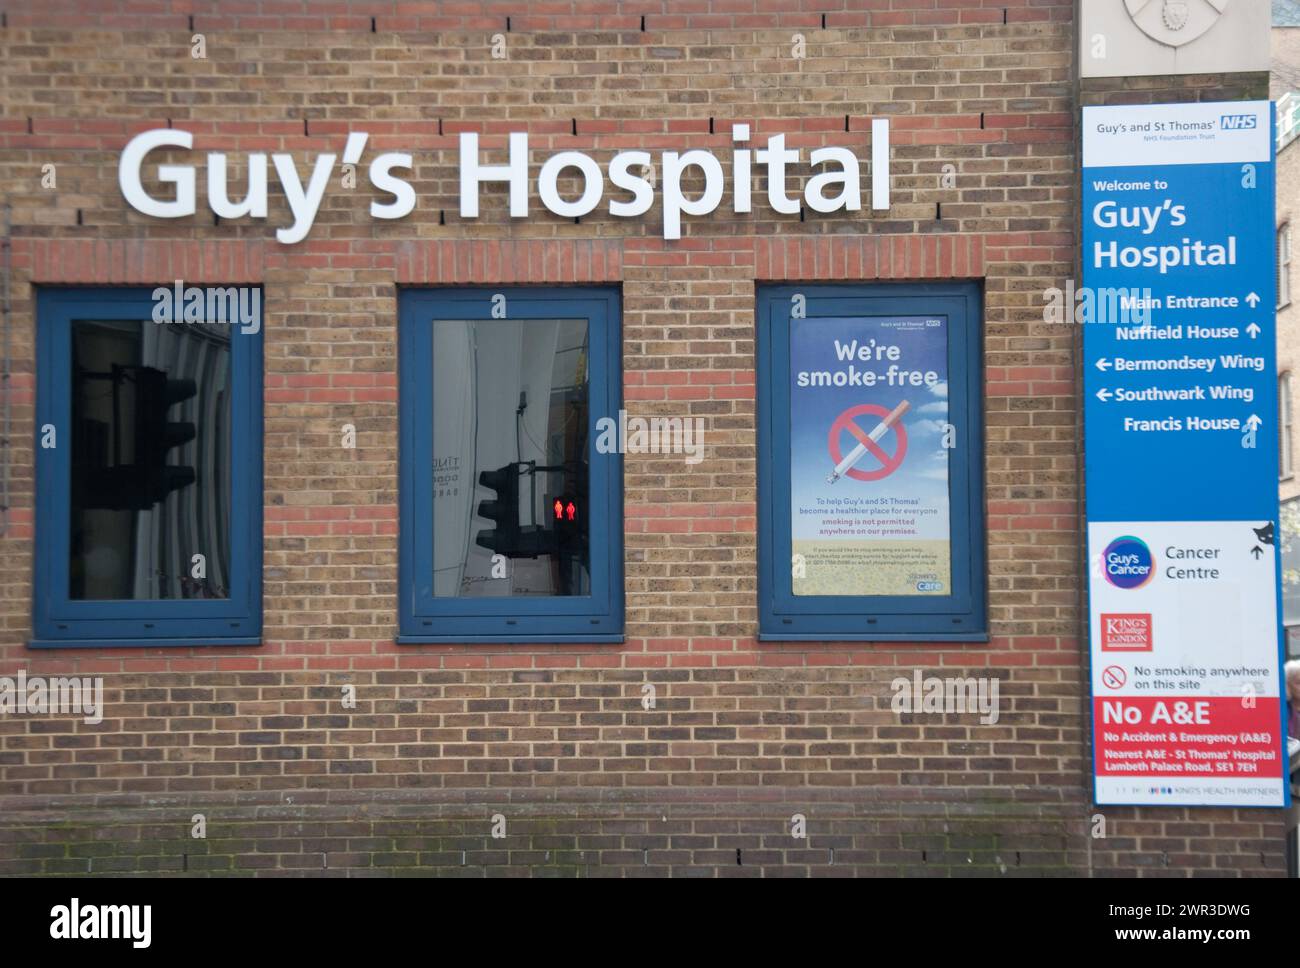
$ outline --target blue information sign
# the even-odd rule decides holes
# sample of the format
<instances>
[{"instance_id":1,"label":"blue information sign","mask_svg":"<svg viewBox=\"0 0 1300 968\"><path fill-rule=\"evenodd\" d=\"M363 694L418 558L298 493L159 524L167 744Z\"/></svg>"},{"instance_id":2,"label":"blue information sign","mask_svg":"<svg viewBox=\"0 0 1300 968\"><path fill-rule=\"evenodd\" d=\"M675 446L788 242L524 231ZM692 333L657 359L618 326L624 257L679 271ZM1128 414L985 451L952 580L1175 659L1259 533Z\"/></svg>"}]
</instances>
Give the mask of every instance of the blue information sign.
<instances>
[{"instance_id":1,"label":"blue information sign","mask_svg":"<svg viewBox=\"0 0 1300 968\"><path fill-rule=\"evenodd\" d=\"M1083 374L1096 798L1099 803L1282 806L1288 801L1285 767L1278 591L1278 452L1274 308L1274 153L1270 102L1098 107L1083 109L1083 284L1065 311L1083 325Z\"/></svg>"}]
</instances>

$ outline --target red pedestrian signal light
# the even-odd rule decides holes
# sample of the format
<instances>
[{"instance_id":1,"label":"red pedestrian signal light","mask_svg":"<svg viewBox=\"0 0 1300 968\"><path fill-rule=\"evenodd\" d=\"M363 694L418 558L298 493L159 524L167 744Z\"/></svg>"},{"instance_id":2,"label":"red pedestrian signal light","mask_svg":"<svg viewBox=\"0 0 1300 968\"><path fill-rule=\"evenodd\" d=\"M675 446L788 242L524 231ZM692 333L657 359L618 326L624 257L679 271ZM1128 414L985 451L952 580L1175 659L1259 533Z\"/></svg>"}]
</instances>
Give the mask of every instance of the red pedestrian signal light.
<instances>
[{"instance_id":1,"label":"red pedestrian signal light","mask_svg":"<svg viewBox=\"0 0 1300 968\"><path fill-rule=\"evenodd\" d=\"M556 522L571 523L576 522L579 509L575 497L566 494L562 494L554 499L552 506Z\"/></svg>"}]
</instances>

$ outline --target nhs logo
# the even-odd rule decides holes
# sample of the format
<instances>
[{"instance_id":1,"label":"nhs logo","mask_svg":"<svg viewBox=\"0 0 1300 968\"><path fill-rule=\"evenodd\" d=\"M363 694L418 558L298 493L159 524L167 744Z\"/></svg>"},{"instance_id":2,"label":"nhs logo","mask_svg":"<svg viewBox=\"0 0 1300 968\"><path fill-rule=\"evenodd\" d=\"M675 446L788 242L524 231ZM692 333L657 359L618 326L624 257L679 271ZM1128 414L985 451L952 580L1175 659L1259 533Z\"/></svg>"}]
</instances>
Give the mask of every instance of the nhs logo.
<instances>
[{"instance_id":1,"label":"nhs logo","mask_svg":"<svg viewBox=\"0 0 1300 968\"><path fill-rule=\"evenodd\" d=\"M1221 116L1220 122L1222 130L1246 130L1255 129L1257 124L1257 115L1253 114L1237 114L1233 115L1225 115Z\"/></svg>"}]
</instances>

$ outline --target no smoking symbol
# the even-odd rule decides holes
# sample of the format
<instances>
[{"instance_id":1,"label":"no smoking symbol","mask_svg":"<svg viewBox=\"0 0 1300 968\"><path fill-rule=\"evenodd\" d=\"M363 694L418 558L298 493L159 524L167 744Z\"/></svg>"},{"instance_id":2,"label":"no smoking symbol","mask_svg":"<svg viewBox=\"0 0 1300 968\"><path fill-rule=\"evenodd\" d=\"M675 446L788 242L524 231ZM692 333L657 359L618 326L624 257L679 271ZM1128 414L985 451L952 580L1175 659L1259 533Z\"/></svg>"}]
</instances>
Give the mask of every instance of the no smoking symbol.
<instances>
[{"instance_id":1,"label":"no smoking symbol","mask_svg":"<svg viewBox=\"0 0 1300 968\"><path fill-rule=\"evenodd\" d=\"M846 431L853 435L880 463L880 467L870 471L848 468L844 475L860 481L872 481L882 479L897 470L906 455L907 447L907 433L901 421L896 422L889 427L897 435L897 449L892 455L876 442L870 439L869 432L863 429L856 423L855 418L868 414L877 416L882 422L892 411L882 406L871 404L862 404L846 410L836 418L829 432L829 452L837 468L843 459L843 453L840 442L842 434Z\"/></svg>"},{"instance_id":2,"label":"no smoking symbol","mask_svg":"<svg viewBox=\"0 0 1300 968\"><path fill-rule=\"evenodd\" d=\"M1109 666L1104 669L1102 673L1102 682L1107 688L1114 689L1121 688L1126 682L1126 672L1122 667L1116 666Z\"/></svg>"}]
</instances>

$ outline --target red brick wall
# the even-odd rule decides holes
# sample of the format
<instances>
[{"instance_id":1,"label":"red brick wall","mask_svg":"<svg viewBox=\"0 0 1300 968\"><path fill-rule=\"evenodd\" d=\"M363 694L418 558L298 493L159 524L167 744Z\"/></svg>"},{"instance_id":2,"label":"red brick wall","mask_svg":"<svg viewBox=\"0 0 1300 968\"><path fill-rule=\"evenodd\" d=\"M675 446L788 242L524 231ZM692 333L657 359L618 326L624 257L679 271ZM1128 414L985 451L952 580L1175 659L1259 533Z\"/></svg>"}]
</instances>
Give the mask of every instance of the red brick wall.
<instances>
[{"instance_id":1,"label":"red brick wall","mask_svg":"<svg viewBox=\"0 0 1300 968\"><path fill-rule=\"evenodd\" d=\"M221 0L220 4L181 0L141 0L87 3L82 0L17 1L6 6L11 27L97 28L111 30L144 29L199 29L261 31L385 31L414 32L462 30L489 31L503 29L508 16L515 31L639 30L670 31L721 29L823 28L967 25L1065 21L1071 18L1071 0L841 0L548 0L521 5L508 0L285 0Z\"/></svg>"},{"instance_id":2,"label":"red brick wall","mask_svg":"<svg viewBox=\"0 0 1300 968\"><path fill-rule=\"evenodd\" d=\"M1283 869L1281 821L1268 811L1107 810L1107 838L1092 838L1084 649L1081 645L1075 333L1041 322L1041 292L1073 273L1077 184L1070 0L924 0L554 3L68 2L6 4L0 172L12 212L14 503L0 548L0 673L104 675L109 709L98 728L67 718L0 717L1 871L440 869L450 873L984 872L989 873L1276 873ZM669 454L625 458L627 640L622 646L494 645L396 646L397 286L478 283L619 283L623 295L625 399L632 414L704 417L706 460L691 467ZM28 651L32 533L33 288L43 284L171 283L261 282L265 317L265 631L263 647ZM984 285L990 643L756 643L754 292L756 281L976 278ZM772 214L757 184L753 214L686 218L681 241L664 242L658 206L641 220L550 217L534 198L528 220L509 220L500 187L485 188L481 219L458 218L455 134L479 130L484 152L503 151L507 130L528 130L534 159L566 147L605 159L619 149L730 148L733 121L801 148L845 144L868 158L870 117L892 118L891 210L796 218ZM302 166L356 129L371 133L367 151L412 150L417 211L396 222L368 218L369 189L330 189L308 240L288 247L273 239L287 208L273 193L270 220L212 223L211 214L159 222L131 212L116 188L116 157L133 132L169 124L195 133L195 151L291 150ZM994 727L967 716L894 715L889 682L913 671L1000 677L1003 714ZM194 812L210 817L207 840L189 837ZM792 814L807 816L809 841L790 837ZM355 451L338 446L344 423L359 430ZM190 58L192 33L204 33L207 59ZM507 837L490 837L492 814L508 816ZM506 35L507 60L488 54L495 33ZM57 190L39 185L45 163L56 164ZM357 709L342 708L341 686L357 686ZM641 708L644 683L656 685L656 708ZM808 56L790 57L797 32Z\"/></svg>"}]
</instances>

